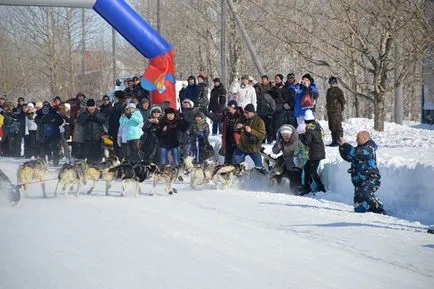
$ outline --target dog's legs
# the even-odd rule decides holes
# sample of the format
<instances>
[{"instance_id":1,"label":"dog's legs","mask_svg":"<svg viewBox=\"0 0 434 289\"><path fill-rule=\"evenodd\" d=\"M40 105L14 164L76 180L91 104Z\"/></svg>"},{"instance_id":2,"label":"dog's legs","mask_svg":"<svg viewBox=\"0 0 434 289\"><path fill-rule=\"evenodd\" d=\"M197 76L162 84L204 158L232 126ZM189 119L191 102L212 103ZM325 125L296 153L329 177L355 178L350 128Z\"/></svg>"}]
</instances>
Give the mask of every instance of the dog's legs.
<instances>
[{"instance_id":1,"label":"dog's legs","mask_svg":"<svg viewBox=\"0 0 434 289\"><path fill-rule=\"evenodd\" d=\"M122 189L121 196L124 197L126 193L127 187L127 182L126 180L122 180Z\"/></svg>"},{"instance_id":2,"label":"dog's legs","mask_svg":"<svg viewBox=\"0 0 434 289\"><path fill-rule=\"evenodd\" d=\"M76 197L79 197L80 195L80 190L83 185L84 188L84 182L80 182L77 184Z\"/></svg>"},{"instance_id":3,"label":"dog's legs","mask_svg":"<svg viewBox=\"0 0 434 289\"><path fill-rule=\"evenodd\" d=\"M156 185L156 178L154 177L153 182L153 184L150 194L152 197L154 194L155 189Z\"/></svg>"},{"instance_id":4,"label":"dog's legs","mask_svg":"<svg viewBox=\"0 0 434 289\"><path fill-rule=\"evenodd\" d=\"M112 182L107 180L106 182L106 186L105 195L108 196L109 194L109 189L111 188L112 184Z\"/></svg>"},{"instance_id":5,"label":"dog's legs","mask_svg":"<svg viewBox=\"0 0 434 289\"><path fill-rule=\"evenodd\" d=\"M136 183L136 190L135 197L138 198L139 198L140 193L141 191L140 184L137 180Z\"/></svg>"},{"instance_id":6,"label":"dog's legs","mask_svg":"<svg viewBox=\"0 0 434 289\"><path fill-rule=\"evenodd\" d=\"M41 186L43 194L43 197L46 198L47 198L46 190L46 186L44 181L41 181Z\"/></svg>"},{"instance_id":7,"label":"dog's legs","mask_svg":"<svg viewBox=\"0 0 434 289\"><path fill-rule=\"evenodd\" d=\"M96 181L94 179L92 186L87 192L88 195L91 194L94 189L96 185Z\"/></svg>"},{"instance_id":8,"label":"dog's legs","mask_svg":"<svg viewBox=\"0 0 434 289\"><path fill-rule=\"evenodd\" d=\"M54 191L54 196L57 197L57 193L59 184L59 180L56 185L55 192Z\"/></svg>"}]
</instances>

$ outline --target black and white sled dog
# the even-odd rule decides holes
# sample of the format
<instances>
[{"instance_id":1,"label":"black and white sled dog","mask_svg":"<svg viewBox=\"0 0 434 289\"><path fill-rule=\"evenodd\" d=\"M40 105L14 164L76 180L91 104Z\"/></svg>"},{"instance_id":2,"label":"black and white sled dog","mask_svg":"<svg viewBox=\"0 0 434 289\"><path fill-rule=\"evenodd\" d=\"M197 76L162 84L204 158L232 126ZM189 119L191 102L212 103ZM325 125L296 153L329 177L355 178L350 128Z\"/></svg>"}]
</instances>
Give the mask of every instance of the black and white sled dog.
<instances>
[{"instance_id":1,"label":"black and white sled dog","mask_svg":"<svg viewBox=\"0 0 434 289\"><path fill-rule=\"evenodd\" d=\"M111 187L114 180L120 180L122 183L122 187L121 196L125 196L127 188L129 183L136 183L135 196L138 198L141 192L140 184L146 180L152 178L154 174L158 171L158 166L154 164L148 164L144 162L141 162L137 164L132 164L127 162L111 168L106 172L102 174L103 178L106 182L106 195L109 195L109 191Z\"/></svg>"},{"instance_id":2,"label":"black and white sled dog","mask_svg":"<svg viewBox=\"0 0 434 289\"><path fill-rule=\"evenodd\" d=\"M190 185L193 188L198 185L207 184L211 181L214 173L215 168L217 165L216 161L212 160L207 160L203 162L203 163L199 165L195 165L193 162L194 158L190 156L187 156L184 161L185 170L189 172L191 176Z\"/></svg>"},{"instance_id":3,"label":"black and white sled dog","mask_svg":"<svg viewBox=\"0 0 434 289\"><path fill-rule=\"evenodd\" d=\"M177 189L173 188L173 184L178 178L179 180L180 173L183 169L179 167L174 167L170 165L168 165L163 168L156 170L153 177L153 186L151 191L151 195L153 195L155 190L156 185L159 183L165 184L166 188L166 192L169 194L177 193Z\"/></svg>"},{"instance_id":4,"label":"black and white sled dog","mask_svg":"<svg viewBox=\"0 0 434 289\"><path fill-rule=\"evenodd\" d=\"M246 173L246 172L248 168L247 163L244 162L240 164L229 164L219 165L215 167L212 177L212 179L219 189L222 188L228 188L232 187L236 177L238 177Z\"/></svg>"},{"instance_id":5,"label":"black and white sled dog","mask_svg":"<svg viewBox=\"0 0 434 289\"><path fill-rule=\"evenodd\" d=\"M45 183L48 169L48 162L44 159L37 159L33 160L27 161L18 167L17 174L17 184L18 188L23 187L26 198L27 196L27 190L29 186L33 180L40 182L41 184L43 196L46 197Z\"/></svg>"},{"instance_id":6,"label":"black and white sled dog","mask_svg":"<svg viewBox=\"0 0 434 289\"><path fill-rule=\"evenodd\" d=\"M109 169L113 168L120 165L121 164L118 157L114 155L111 155L105 160L99 164L95 164L91 165L86 169L86 173L85 176L86 180L91 180L93 183L91 187L87 192L87 194L91 194L95 187L97 182L102 178L105 179L105 177L109 175L108 173Z\"/></svg>"},{"instance_id":7,"label":"black and white sled dog","mask_svg":"<svg viewBox=\"0 0 434 289\"><path fill-rule=\"evenodd\" d=\"M61 186L64 193L65 197L67 197L68 193L73 188L73 184L77 186L76 191L76 196L78 197L80 193L80 189L86 184L86 175L87 165L86 160L76 159L73 165L65 163L59 171L58 176L58 181L55 189L54 196L57 196L58 187ZM69 190L66 188L69 187Z\"/></svg>"},{"instance_id":8,"label":"black and white sled dog","mask_svg":"<svg viewBox=\"0 0 434 289\"><path fill-rule=\"evenodd\" d=\"M0 194L7 194L6 198L7 198L12 205L16 205L20 200L21 196L20 194L19 187L12 184L8 177L7 176L1 169L0 172Z\"/></svg>"}]
</instances>

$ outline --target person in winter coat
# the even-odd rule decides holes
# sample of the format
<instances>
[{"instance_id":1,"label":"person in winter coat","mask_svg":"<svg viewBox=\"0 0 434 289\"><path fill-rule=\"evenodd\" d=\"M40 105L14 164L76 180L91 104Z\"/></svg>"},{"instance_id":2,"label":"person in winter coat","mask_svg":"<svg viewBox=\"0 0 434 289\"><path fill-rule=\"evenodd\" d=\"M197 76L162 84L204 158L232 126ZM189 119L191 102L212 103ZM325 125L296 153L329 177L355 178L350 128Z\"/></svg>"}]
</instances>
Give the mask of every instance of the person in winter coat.
<instances>
[{"instance_id":1,"label":"person in winter coat","mask_svg":"<svg viewBox=\"0 0 434 289\"><path fill-rule=\"evenodd\" d=\"M68 103L64 103L66 104L61 104L57 109L57 110L61 117L62 117L63 121L62 125L60 127L60 145L63 150L63 154L69 164L71 160L71 151L69 146L68 141L70 137L70 111L69 107L70 107Z\"/></svg>"},{"instance_id":2,"label":"person in winter coat","mask_svg":"<svg viewBox=\"0 0 434 289\"><path fill-rule=\"evenodd\" d=\"M127 107L125 113L121 116L120 120L120 124L125 132L125 136L128 146L128 153L129 159L131 163L136 164L141 161L140 153L139 155L140 139L142 134L143 120L142 114L136 109L136 105L132 101Z\"/></svg>"},{"instance_id":3,"label":"person in winter coat","mask_svg":"<svg viewBox=\"0 0 434 289\"><path fill-rule=\"evenodd\" d=\"M302 83L297 86L297 94L295 100L295 115L297 118L297 122L298 126L304 125L304 115L307 110L315 111L315 106L316 100L319 96L319 91L316 85L315 85L313 77L309 74L305 74L302 78Z\"/></svg>"},{"instance_id":4,"label":"person in winter coat","mask_svg":"<svg viewBox=\"0 0 434 289\"><path fill-rule=\"evenodd\" d=\"M233 100L237 101L238 106L243 107L244 107L248 104L252 104L253 105L255 110L256 110L257 102L255 90L250 84L249 86L249 76L247 75L243 75L241 79L241 81L240 85L236 86L234 86L232 92L233 96Z\"/></svg>"},{"instance_id":5,"label":"person in winter coat","mask_svg":"<svg viewBox=\"0 0 434 289\"><path fill-rule=\"evenodd\" d=\"M188 128L184 131L179 131L179 143L181 151L181 158L182 160L187 156L191 155L191 146L193 139L191 129L193 124L195 120L195 115L200 112L200 108L194 107L194 103L188 99L184 99L182 103L182 112L180 116L183 121L187 122L187 126Z\"/></svg>"},{"instance_id":6,"label":"person in winter coat","mask_svg":"<svg viewBox=\"0 0 434 289\"><path fill-rule=\"evenodd\" d=\"M72 133L72 140L73 144L72 149L72 154L74 158L79 159L85 159L84 144L84 130L82 126L77 123L77 119L79 114L86 110L87 97L83 94L79 92L76 97L67 101L71 105L70 123L69 121L70 126L70 130Z\"/></svg>"},{"instance_id":7,"label":"person in winter coat","mask_svg":"<svg viewBox=\"0 0 434 289\"><path fill-rule=\"evenodd\" d=\"M328 81L330 87L327 91L326 98L326 107L328 119L328 123L332 138L332 142L327 146L337 146L339 145L337 141L343 136L343 132L342 123L343 117L342 115L346 101L345 100L343 92L338 86L336 77L330 77Z\"/></svg>"},{"instance_id":8,"label":"person in winter coat","mask_svg":"<svg viewBox=\"0 0 434 289\"><path fill-rule=\"evenodd\" d=\"M239 137L239 140L233 156L233 163L238 164L244 161L246 156L250 156L257 170L265 174L265 170L263 168L262 158L260 154L260 150L262 146L262 142L265 138L266 133L265 128L265 124L263 120L258 116L256 114L253 104L247 104L244 109L244 115L239 118L235 126L235 130Z\"/></svg>"},{"instance_id":9,"label":"person in winter coat","mask_svg":"<svg viewBox=\"0 0 434 289\"><path fill-rule=\"evenodd\" d=\"M180 131L184 131L188 128L188 124L183 120L176 114L176 110L172 108L167 108L165 111L165 116L159 124L159 130L156 132L159 137L160 153L160 166L165 166L169 164L169 152L172 158L173 166L177 167L180 163L179 141L178 136Z\"/></svg>"},{"instance_id":10,"label":"person in winter coat","mask_svg":"<svg viewBox=\"0 0 434 289\"><path fill-rule=\"evenodd\" d=\"M202 76L198 76L197 81L198 79L197 89L197 93L196 98L192 101L195 103L195 107L198 107L206 110L207 109L209 104L208 93L208 83L204 81L204 77Z\"/></svg>"},{"instance_id":11,"label":"person in winter coat","mask_svg":"<svg viewBox=\"0 0 434 289\"><path fill-rule=\"evenodd\" d=\"M39 149L37 141L36 142L37 125L35 121L36 114L36 110L33 103L29 103L27 106L27 109L25 122L26 126L25 125L26 129L25 135L26 133L27 138L25 141L25 157L28 158L36 158L39 154Z\"/></svg>"},{"instance_id":12,"label":"person in winter coat","mask_svg":"<svg viewBox=\"0 0 434 289\"><path fill-rule=\"evenodd\" d=\"M193 76L189 76L187 80L188 84L183 94L180 99L181 103L184 99L189 99L193 101L195 104L197 101L197 90L198 90L196 82L196 78Z\"/></svg>"},{"instance_id":13,"label":"person in winter coat","mask_svg":"<svg viewBox=\"0 0 434 289\"><path fill-rule=\"evenodd\" d=\"M126 95L124 91L115 91L114 95L117 100L113 105L113 109L110 115L109 114L108 127L108 132L109 136L111 136L113 140L117 140L118 136L119 128L120 124L119 122L121 115L125 112L126 104ZM114 143L114 149L117 156L121 159L122 157L121 152L121 148L117 141L115 142Z\"/></svg>"},{"instance_id":14,"label":"person in winter coat","mask_svg":"<svg viewBox=\"0 0 434 289\"><path fill-rule=\"evenodd\" d=\"M243 114L243 109L236 104L238 103L234 100L230 100L227 105L227 108L221 113L213 113L205 111L207 117L214 121L217 120L221 121L223 124L223 128L221 142L221 147L219 151L220 155L224 156L224 164L231 164L233 159L233 155L237 145L235 138L235 125L238 120Z\"/></svg>"},{"instance_id":15,"label":"person in winter coat","mask_svg":"<svg viewBox=\"0 0 434 289\"><path fill-rule=\"evenodd\" d=\"M77 124L83 126L84 140L84 148L85 158L87 158L87 162L91 164L100 162L102 158L102 136L104 132L104 128L103 126L106 121L106 115L98 111L95 101L92 99L87 99L87 106L86 110L79 115L77 120Z\"/></svg>"},{"instance_id":16,"label":"person in winter coat","mask_svg":"<svg viewBox=\"0 0 434 289\"><path fill-rule=\"evenodd\" d=\"M303 144L308 147L309 151L309 159L306 163L304 167L305 176L304 183L303 187L300 193L302 195L306 194L312 191L311 183L312 185L313 181L317 187L313 189L316 191L326 192L325 188L317 171L321 160L325 158L325 147L323 141L323 132L322 128L319 123L315 119L312 110L306 110L304 117L306 125L305 131L300 133L299 136L300 139Z\"/></svg>"},{"instance_id":17,"label":"person in winter coat","mask_svg":"<svg viewBox=\"0 0 434 289\"><path fill-rule=\"evenodd\" d=\"M277 134L276 142L272 148L273 154L278 154L282 151L282 157L284 161L284 166L283 171L279 177L279 183L284 176L290 180L290 190L294 193L301 183L301 174L302 170L298 167L294 160L298 157L296 153L299 153L298 147L300 144L297 133L294 127L290 125L286 124L280 127Z\"/></svg>"},{"instance_id":18,"label":"person in winter coat","mask_svg":"<svg viewBox=\"0 0 434 289\"><path fill-rule=\"evenodd\" d=\"M138 105L137 104L138 109L142 116L144 121L146 121L149 117L150 110L149 112L150 103L148 98L142 98L142 99Z\"/></svg>"},{"instance_id":19,"label":"person in winter coat","mask_svg":"<svg viewBox=\"0 0 434 289\"><path fill-rule=\"evenodd\" d=\"M221 82L220 78L215 78L214 81L214 87L211 91L210 103L208 108L209 112L217 114L222 113L225 108L226 102L226 90L224 86ZM212 134L215 135L222 132L222 125L221 121L217 120L213 121L212 128Z\"/></svg>"},{"instance_id":20,"label":"person in winter coat","mask_svg":"<svg viewBox=\"0 0 434 289\"><path fill-rule=\"evenodd\" d=\"M157 132L159 129L159 125L161 121L162 117L162 109L158 106L152 106L150 109L150 116L144 123L142 130L143 130L143 134L141 138L140 150L142 153L144 162L157 164L160 160L159 153L159 148Z\"/></svg>"},{"instance_id":21,"label":"person in winter coat","mask_svg":"<svg viewBox=\"0 0 434 289\"><path fill-rule=\"evenodd\" d=\"M195 116L195 122L191 125L191 131L193 140L191 150L193 156L194 156L196 164L201 164L205 160L213 156L213 150L212 153L209 149L209 143L208 139L210 132L209 126L206 121L205 116L202 112L198 112Z\"/></svg>"},{"instance_id":22,"label":"person in winter coat","mask_svg":"<svg viewBox=\"0 0 434 289\"><path fill-rule=\"evenodd\" d=\"M342 158L346 161L351 162L351 167L348 171L351 175L351 180L355 188L354 201L354 210L361 213L368 212L372 212L382 214L386 213L380 200L375 194L381 184L381 176L377 166L376 155L377 145L371 138L369 132L365 131L361 131L357 133L356 141L358 146L354 147L347 143L341 137L338 141L339 145L339 151Z\"/></svg>"},{"instance_id":23,"label":"person in winter coat","mask_svg":"<svg viewBox=\"0 0 434 289\"><path fill-rule=\"evenodd\" d=\"M106 95L104 95L102 99L102 102L99 108L99 110L100 112L105 114L108 119L113 110L113 105L111 101L110 102L110 97Z\"/></svg>"},{"instance_id":24,"label":"person in winter coat","mask_svg":"<svg viewBox=\"0 0 434 289\"><path fill-rule=\"evenodd\" d=\"M273 116L276 109L275 101L269 93L262 90L262 86L259 83L254 85L255 90L257 97L257 113L259 117L261 117L265 124L266 132L266 139L269 144L272 143L275 137L273 126Z\"/></svg>"},{"instance_id":25,"label":"person in winter coat","mask_svg":"<svg viewBox=\"0 0 434 289\"><path fill-rule=\"evenodd\" d=\"M40 157L44 158L48 155L48 159L53 161L53 166L59 166L60 136L60 131L59 126L63 124L63 120L57 111L51 107L50 102L46 101L43 104L43 108L38 111L34 121L37 125L37 141L39 142L40 152Z\"/></svg>"}]
</instances>

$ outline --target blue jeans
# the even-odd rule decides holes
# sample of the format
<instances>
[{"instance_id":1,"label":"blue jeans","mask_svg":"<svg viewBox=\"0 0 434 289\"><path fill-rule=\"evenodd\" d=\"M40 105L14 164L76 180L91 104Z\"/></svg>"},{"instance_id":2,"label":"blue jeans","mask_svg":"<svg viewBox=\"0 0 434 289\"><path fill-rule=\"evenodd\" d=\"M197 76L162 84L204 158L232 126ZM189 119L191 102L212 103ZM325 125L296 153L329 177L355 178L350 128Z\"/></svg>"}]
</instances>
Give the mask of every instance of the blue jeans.
<instances>
[{"instance_id":1,"label":"blue jeans","mask_svg":"<svg viewBox=\"0 0 434 289\"><path fill-rule=\"evenodd\" d=\"M237 147L234 152L232 162L235 164L240 164L240 163L245 161L245 157L247 156L251 156L250 157L254 163L255 167L263 167L262 158L259 152L254 152L250 153L244 152L240 149Z\"/></svg>"},{"instance_id":2,"label":"blue jeans","mask_svg":"<svg viewBox=\"0 0 434 289\"><path fill-rule=\"evenodd\" d=\"M222 122L219 120L215 120L217 121L213 121L212 126L212 134L216 135L218 131L218 133L222 133Z\"/></svg>"},{"instance_id":3,"label":"blue jeans","mask_svg":"<svg viewBox=\"0 0 434 289\"><path fill-rule=\"evenodd\" d=\"M173 160L173 166L177 167L178 165L179 167L180 157L179 147L169 148L160 147L160 165L165 165L169 164L168 157L169 151L171 155Z\"/></svg>"}]
</instances>

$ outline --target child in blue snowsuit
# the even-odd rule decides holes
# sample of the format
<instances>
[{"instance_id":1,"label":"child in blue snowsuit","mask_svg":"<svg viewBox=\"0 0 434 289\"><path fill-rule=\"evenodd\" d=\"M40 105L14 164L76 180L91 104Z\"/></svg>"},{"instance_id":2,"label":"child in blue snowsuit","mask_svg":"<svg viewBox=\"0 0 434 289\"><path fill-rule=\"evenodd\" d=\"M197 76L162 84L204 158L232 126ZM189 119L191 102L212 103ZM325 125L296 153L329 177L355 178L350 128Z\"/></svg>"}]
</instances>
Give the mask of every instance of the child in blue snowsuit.
<instances>
[{"instance_id":1,"label":"child in blue snowsuit","mask_svg":"<svg viewBox=\"0 0 434 289\"><path fill-rule=\"evenodd\" d=\"M383 205L379 199L374 193L379 189L381 182L381 177L377 166L376 155L377 146L367 131L360 131L357 135L357 147L354 147L349 144L344 142L342 138L339 141L339 151L342 158L346 161L351 162L351 167L348 172L350 173L352 182L355 188L354 203L354 210L361 213L370 212L385 214L385 211Z\"/></svg>"}]
</instances>

